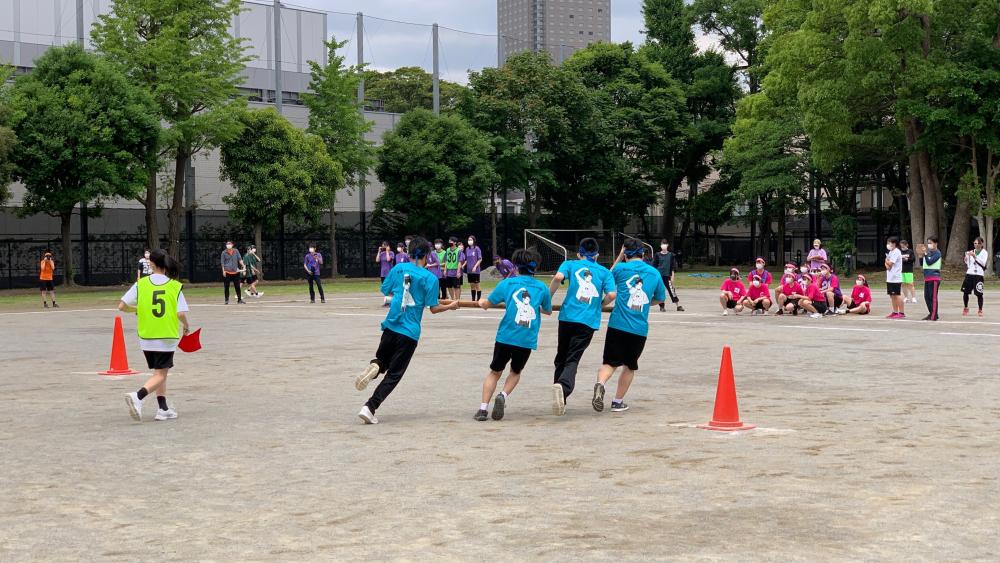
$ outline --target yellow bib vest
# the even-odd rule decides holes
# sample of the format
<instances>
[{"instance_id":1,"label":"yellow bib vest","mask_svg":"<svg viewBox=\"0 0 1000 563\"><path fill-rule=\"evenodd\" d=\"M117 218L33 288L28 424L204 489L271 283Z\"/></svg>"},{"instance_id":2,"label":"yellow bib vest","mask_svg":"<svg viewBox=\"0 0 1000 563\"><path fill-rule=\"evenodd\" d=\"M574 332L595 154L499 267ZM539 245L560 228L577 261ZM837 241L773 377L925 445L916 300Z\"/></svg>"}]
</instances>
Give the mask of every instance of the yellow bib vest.
<instances>
[{"instance_id":1,"label":"yellow bib vest","mask_svg":"<svg viewBox=\"0 0 1000 563\"><path fill-rule=\"evenodd\" d=\"M182 284L175 280L170 280L165 284L157 286L152 283L150 277L144 277L137 282L137 331L140 338L145 340L168 339L180 339L179 319L177 313L178 298L182 288Z\"/></svg>"}]
</instances>

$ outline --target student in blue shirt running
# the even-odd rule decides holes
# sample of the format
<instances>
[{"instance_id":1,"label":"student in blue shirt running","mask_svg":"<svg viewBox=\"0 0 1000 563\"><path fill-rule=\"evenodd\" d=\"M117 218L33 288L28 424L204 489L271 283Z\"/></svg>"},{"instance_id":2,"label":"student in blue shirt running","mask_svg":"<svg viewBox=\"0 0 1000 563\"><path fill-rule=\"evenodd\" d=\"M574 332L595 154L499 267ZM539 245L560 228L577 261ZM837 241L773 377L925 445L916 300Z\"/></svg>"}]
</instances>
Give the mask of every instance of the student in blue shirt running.
<instances>
[{"instance_id":1,"label":"student in blue shirt running","mask_svg":"<svg viewBox=\"0 0 1000 563\"><path fill-rule=\"evenodd\" d=\"M355 385L358 390L364 390L370 382L381 374L386 375L357 416L366 424L377 424L376 411L398 384L404 374L415 351L420 337L422 316L425 308L429 308L432 314L458 309L458 301L438 301L438 282L435 276L426 269L426 259L431 250L429 242L420 236L412 240L409 249L410 261L400 263L391 269L381 287L382 295L391 296L389 311L382 325L383 333L375 357L363 373L356 378Z\"/></svg>"},{"instance_id":2,"label":"student in blue shirt running","mask_svg":"<svg viewBox=\"0 0 1000 563\"><path fill-rule=\"evenodd\" d=\"M577 260L564 261L548 287L553 297L564 280L568 280L567 294L562 304L559 316L558 342L555 366L554 382L552 386L552 404L553 414L560 416L566 413L566 400L574 389L578 367L583 354L589 346L595 332L600 328L602 308L616 299L616 289L614 279L610 271L598 263L599 246L595 238L585 238L580 243Z\"/></svg>"},{"instance_id":3,"label":"student in blue shirt running","mask_svg":"<svg viewBox=\"0 0 1000 563\"><path fill-rule=\"evenodd\" d=\"M502 392L495 396L492 418L498 421L503 418L507 399L516 387L531 352L537 348L537 341L541 321L537 313L552 315L552 304L548 287L533 277L540 258L532 250L520 249L514 252L512 259L519 272L518 276L502 280L489 296L479 301L480 307L485 310L503 303L507 306L499 325L490 370L483 381L482 402L473 419L484 422L488 416L488 404L508 363L510 370Z\"/></svg>"},{"instance_id":4,"label":"student in blue shirt running","mask_svg":"<svg viewBox=\"0 0 1000 563\"><path fill-rule=\"evenodd\" d=\"M598 381L595 385L592 403L593 408L599 412L604 410L605 385L614 374L618 367L623 367L611 408L612 412L623 412L629 409L624 399L638 369L638 360L643 351L648 333L648 318L651 307L665 301L665 286L658 271L643 261L644 246L637 239L627 239L611 271L617 287L616 303L609 320L605 343L603 364L598 373Z\"/></svg>"}]
</instances>

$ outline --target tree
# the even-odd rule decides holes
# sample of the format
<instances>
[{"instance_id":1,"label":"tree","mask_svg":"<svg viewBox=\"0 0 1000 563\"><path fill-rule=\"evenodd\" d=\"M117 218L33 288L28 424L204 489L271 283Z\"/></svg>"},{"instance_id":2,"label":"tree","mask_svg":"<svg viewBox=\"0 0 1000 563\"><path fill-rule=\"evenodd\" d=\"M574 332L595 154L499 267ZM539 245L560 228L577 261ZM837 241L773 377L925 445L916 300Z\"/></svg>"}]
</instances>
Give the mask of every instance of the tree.
<instances>
[{"instance_id":1,"label":"tree","mask_svg":"<svg viewBox=\"0 0 1000 563\"><path fill-rule=\"evenodd\" d=\"M437 116L426 110L414 110L404 115L394 130L387 132L380 150L377 174L386 189L376 202L376 214L393 212L405 215L407 228L410 232L427 233L459 229L471 223L473 215L483 209L489 186L498 181L489 159L491 147L486 137L458 116L451 115Z\"/></svg>"},{"instance_id":2,"label":"tree","mask_svg":"<svg viewBox=\"0 0 1000 563\"><path fill-rule=\"evenodd\" d=\"M171 255L178 256L184 199L185 175L190 157L203 149L210 149L239 134L238 115L245 102L238 95L237 87L243 80L244 65L250 59L244 56L244 45L227 32L231 21L241 10L240 0L116 0L110 13L100 16L92 31L92 40L96 50L122 65L133 80L144 85L151 92L158 107L157 115L168 125L162 144L164 155L174 160L173 180L168 217L168 250ZM156 222L157 168L150 166L145 197L140 200L145 206L149 245L159 246L158 226Z\"/></svg>"},{"instance_id":3,"label":"tree","mask_svg":"<svg viewBox=\"0 0 1000 563\"><path fill-rule=\"evenodd\" d=\"M433 76L419 67L401 67L395 70L383 72L371 70L364 72L365 88L365 96L367 100L381 100L386 112L405 113L415 109L433 109ZM442 80L439 82L440 94L440 109L442 113L449 113L456 109L467 92L466 88L458 84Z\"/></svg>"},{"instance_id":4,"label":"tree","mask_svg":"<svg viewBox=\"0 0 1000 563\"><path fill-rule=\"evenodd\" d=\"M13 119L11 104L11 88L8 81L13 72L11 67L0 67L0 206L6 205L11 196L8 186L15 168L13 157L14 149L17 144L17 138L10 126Z\"/></svg>"},{"instance_id":5,"label":"tree","mask_svg":"<svg viewBox=\"0 0 1000 563\"><path fill-rule=\"evenodd\" d=\"M713 229L715 266L719 266L721 257L721 244L717 230L732 218L734 201L739 198L733 198L733 193L736 188L730 176L723 176L705 191L697 194L688 204L691 208L692 217L697 223ZM679 247L675 250L684 250Z\"/></svg>"},{"instance_id":6,"label":"tree","mask_svg":"<svg viewBox=\"0 0 1000 563\"><path fill-rule=\"evenodd\" d=\"M160 131L153 100L145 90L131 83L117 67L74 44L66 47L53 47L36 61L36 69L17 79L12 104L15 110L14 130L20 143L14 148L15 178L24 184L26 192L19 215L45 213L60 218L66 284L73 284L71 224L74 207L81 202L90 203L92 213L98 213L105 198L134 198L143 187L150 162L154 160Z\"/></svg>"},{"instance_id":7,"label":"tree","mask_svg":"<svg viewBox=\"0 0 1000 563\"><path fill-rule=\"evenodd\" d=\"M695 20L704 32L718 36L720 45L725 51L734 55L740 60L735 68L745 74L749 94L759 93L763 71L762 67L763 59L761 51L766 38L767 32L764 26L763 13L770 0L695 0L691 6Z\"/></svg>"},{"instance_id":8,"label":"tree","mask_svg":"<svg viewBox=\"0 0 1000 563\"><path fill-rule=\"evenodd\" d=\"M273 108L241 112L238 117L243 130L240 135L223 143L221 147L221 177L232 182L235 192L222 198L230 207L230 214L235 220L253 227L255 243L263 254L262 235L264 229L274 228L281 217L316 222L318 211L327 208L336 190L343 185L342 167L328 154L326 146L318 136L306 133L296 128Z\"/></svg>"},{"instance_id":9,"label":"tree","mask_svg":"<svg viewBox=\"0 0 1000 563\"><path fill-rule=\"evenodd\" d=\"M309 110L309 131L322 139L331 158L342 166L347 187L360 187L375 163L374 144L364 138L374 125L365 119L357 100L357 91L361 76L361 70L356 66L344 67L344 58L336 52L347 43L333 40L326 43L328 50L328 63L325 67L314 61L309 61L311 72L310 93L304 96L304 101ZM336 235L336 213L335 208L336 194L334 190L330 203L331 247L330 256L333 276L337 276L338 262Z\"/></svg>"}]
</instances>

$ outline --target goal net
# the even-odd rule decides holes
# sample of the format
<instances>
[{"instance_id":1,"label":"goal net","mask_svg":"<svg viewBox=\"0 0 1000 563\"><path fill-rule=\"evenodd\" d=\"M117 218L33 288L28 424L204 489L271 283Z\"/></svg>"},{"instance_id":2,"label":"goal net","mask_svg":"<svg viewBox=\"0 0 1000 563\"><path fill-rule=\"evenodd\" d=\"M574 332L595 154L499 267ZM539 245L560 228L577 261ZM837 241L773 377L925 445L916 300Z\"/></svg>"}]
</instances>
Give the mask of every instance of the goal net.
<instances>
[{"instance_id":1,"label":"goal net","mask_svg":"<svg viewBox=\"0 0 1000 563\"><path fill-rule=\"evenodd\" d=\"M539 253L542 259L538 272L555 272L563 261L576 258L580 241L586 238L594 238L598 242L600 250L599 262L607 266L611 265L617 252L614 246L615 239L614 232L609 230L594 230L582 229L578 230L564 229L525 229L524 234L524 247L532 249Z\"/></svg>"}]
</instances>

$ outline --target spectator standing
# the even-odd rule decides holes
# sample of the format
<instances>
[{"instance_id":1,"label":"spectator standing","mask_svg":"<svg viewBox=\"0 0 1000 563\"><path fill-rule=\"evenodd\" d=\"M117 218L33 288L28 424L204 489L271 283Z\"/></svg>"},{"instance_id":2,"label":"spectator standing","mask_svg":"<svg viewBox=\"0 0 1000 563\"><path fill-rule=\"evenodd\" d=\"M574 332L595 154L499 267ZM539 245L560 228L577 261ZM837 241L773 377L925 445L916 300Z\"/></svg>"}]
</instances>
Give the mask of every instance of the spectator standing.
<instances>
[{"instance_id":1,"label":"spectator standing","mask_svg":"<svg viewBox=\"0 0 1000 563\"><path fill-rule=\"evenodd\" d=\"M243 304L241 290L240 277L245 268L242 258L239 252L235 249L232 241L227 241L224 249L221 254L221 265L224 283L224 288L225 304L228 305L230 298L230 284L234 286L238 304Z\"/></svg>"},{"instance_id":2,"label":"spectator standing","mask_svg":"<svg viewBox=\"0 0 1000 563\"><path fill-rule=\"evenodd\" d=\"M307 278L309 285L310 303L315 303L315 296L314 283L319 293L321 302L325 304L325 296L321 281L321 268L323 264L323 257L321 253L317 252L315 245L310 245L308 252L305 256L303 264L307 274Z\"/></svg>"}]
</instances>

